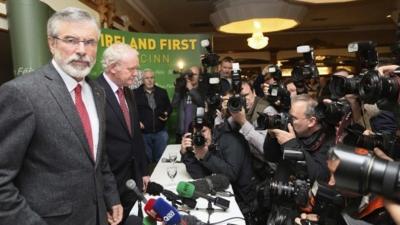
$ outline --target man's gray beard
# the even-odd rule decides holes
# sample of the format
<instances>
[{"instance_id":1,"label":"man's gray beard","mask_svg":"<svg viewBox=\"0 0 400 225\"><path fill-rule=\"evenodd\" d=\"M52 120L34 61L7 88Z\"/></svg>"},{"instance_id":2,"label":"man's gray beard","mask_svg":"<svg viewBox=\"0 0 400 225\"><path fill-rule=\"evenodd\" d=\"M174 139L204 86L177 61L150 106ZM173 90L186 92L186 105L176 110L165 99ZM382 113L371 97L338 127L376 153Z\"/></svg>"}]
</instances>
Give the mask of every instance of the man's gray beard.
<instances>
[{"instance_id":1,"label":"man's gray beard","mask_svg":"<svg viewBox=\"0 0 400 225\"><path fill-rule=\"evenodd\" d=\"M54 54L54 58L57 63L65 73L74 78L81 79L83 79L89 74L95 63L96 59L89 63L89 66L84 68L75 67L68 63L73 59L77 57L74 55L67 59L62 59L58 53L57 52Z\"/></svg>"}]
</instances>

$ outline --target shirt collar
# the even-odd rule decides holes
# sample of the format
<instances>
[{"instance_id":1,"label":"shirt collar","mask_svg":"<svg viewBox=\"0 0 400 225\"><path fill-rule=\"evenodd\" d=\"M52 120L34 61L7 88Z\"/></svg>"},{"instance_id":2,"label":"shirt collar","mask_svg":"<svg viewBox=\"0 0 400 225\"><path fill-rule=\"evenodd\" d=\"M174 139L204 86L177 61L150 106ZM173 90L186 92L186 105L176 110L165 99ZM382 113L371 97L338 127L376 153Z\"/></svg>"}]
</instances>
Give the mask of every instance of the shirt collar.
<instances>
[{"instance_id":1,"label":"shirt collar","mask_svg":"<svg viewBox=\"0 0 400 225\"><path fill-rule=\"evenodd\" d=\"M61 68L53 58L52 63L56 70L60 75L66 86L68 90L68 92L72 92L74 90L78 83L82 86L82 89L86 83L84 78L82 81L78 82L73 78L62 70Z\"/></svg>"},{"instance_id":2,"label":"shirt collar","mask_svg":"<svg viewBox=\"0 0 400 225\"><path fill-rule=\"evenodd\" d=\"M116 93L119 88L109 77L109 75L107 75L104 71L103 73L104 77L107 82L111 88L114 93Z\"/></svg>"}]
</instances>

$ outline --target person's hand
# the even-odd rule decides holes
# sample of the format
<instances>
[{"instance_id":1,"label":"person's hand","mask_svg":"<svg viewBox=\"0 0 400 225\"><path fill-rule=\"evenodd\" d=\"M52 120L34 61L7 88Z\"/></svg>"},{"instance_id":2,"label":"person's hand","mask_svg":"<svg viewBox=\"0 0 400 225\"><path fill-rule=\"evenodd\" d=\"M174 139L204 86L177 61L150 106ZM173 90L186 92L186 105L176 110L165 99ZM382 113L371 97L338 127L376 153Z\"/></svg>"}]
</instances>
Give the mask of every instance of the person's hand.
<instances>
[{"instance_id":1,"label":"person's hand","mask_svg":"<svg viewBox=\"0 0 400 225\"><path fill-rule=\"evenodd\" d=\"M138 123L140 124L140 129L144 129L145 128L143 123L142 122Z\"/></svg>"},{"instance_id":2,"label":"person's hand","mask_svg":"<svg viewBox=\"0 0 400 225\"><path fill-rule=\"evenodd\" d=\"M378 71L380 75L387 76L388 76L394 72L399 66L397 65L384 65L386 66L382 66L378 67Z\"/></svg>"},{"instance_id":3,"label":"person's hand","mask_svg":"<svg viewBox=\"0 0 400 225\"><path fill-rule=\"evenodd\" d=\"M265 96L266 94L266 96L269 95L268 90L269 90L269 86L271 86L267 83L262 83L261 86L262 90Z\"/></svg>"},{"instance_id":4,"label":"person's hand","mask_svg":"<svg viewBox=\"0 0 400 225\"><path fill-rule=\"evenodd\" d=\"M193 89L194 86L193 85L190 79L188 78L186 78L186 87L189 91Z\"/></svg>"},{"instance_id":5,"label":"person's hand","mask_svg":"<svg viewBox=\"0 0 400 225\"><path fill-rule=\"evenodd\" d=\"M242 126L244 125L247 120L246 121L246 116L243 108L241 111L237 112L231 112L231 116L235 122L236 122Z\"/></svg>"},{"instance_id":6,"label":"person's hand","mask_svg":"<svg viewBox=\"0 0 400 225\"><path fill-rule=\"evenodd\" d=\"M150 176L144 176L142 177L143 185L143 192L146 192L148 184L150 181Z\"/></svg>"},{"instance_id":7,"label":"person's hand","mask_svg":"<svg viewBox=\"0 0 400 225\"><path fill-rule=\"evenodd\" d=\"M204 146L198 147L196 146L194 149L195 157L199 160L203 159L206 154L207 154L208 150L208 146L206 143Z\"/></svg>"},{"instance_id":8,"label":"person's hand","mask_svg":"<svg viewBox=\"0 0 400 225\"><path fill-rule=\"evenodd\" d=\"M187 152L187 148L192 147L192 144L191 133L187 133L183 135L181 142L181 151L180 149L181 154L185 154Z\"/></svg>"},{"instance_id":9,"label":"person's hand","mask_svg":"<svg viewBox=\"0 0 400 225\"><path fill-rule=\"evenodd\" d=\"M299 216L301 217L296 217L295 220L295 224L301 225L301 220L307 220L313 222L318 222L319 220L319 216L316 214L309 214L303 213Z\"/></svg>"},{"instance_id":10,"label":"person's hand","mask_svg":"<svg viewBox=\"0 0 400 225\"><path fill-rule=\"evenodd\" d=\"M394 222L398 225L400 225L400 205L397 203L393 201L386 199L384 199L384 205L387 210L391 216Z\"/></svg>"},{"instance_id":11,"label":"person's hand","mask_svg":"<svg viewBox=\"0 0 400 225\"><path fill-rule=\"evenodd\" d=\"M167 121L168 117L168 112L164 112L163 115L159 116L158 119L164 122Z\"/></svg>"},{"instance_id":12,"label":"person's hand","mask_svg":"<svg viewBox=\"0 0 400 225\"><path fill-rule=\"evenodd\" d=\"M112 206L111 211L107 212L107 219L109 224L112 225L116 225L120 223L122 219L123 215L123 208L121 204L116 205Z\"/></svg>"},{"instance_id":13,"label":"person's hand","mask_svg":"<svg viewBox=\"0 0 400 225\"><path fill-rule=\"evenodd\" d=\"M276 138L277 138L277 140L280 145L284 144L290 140L291 140L297 137L296 136L293 128L291 124L289 122L288 127L288 132L283 130L277 129L275 129L271 130Z\"/></svg>"}]
</instances>

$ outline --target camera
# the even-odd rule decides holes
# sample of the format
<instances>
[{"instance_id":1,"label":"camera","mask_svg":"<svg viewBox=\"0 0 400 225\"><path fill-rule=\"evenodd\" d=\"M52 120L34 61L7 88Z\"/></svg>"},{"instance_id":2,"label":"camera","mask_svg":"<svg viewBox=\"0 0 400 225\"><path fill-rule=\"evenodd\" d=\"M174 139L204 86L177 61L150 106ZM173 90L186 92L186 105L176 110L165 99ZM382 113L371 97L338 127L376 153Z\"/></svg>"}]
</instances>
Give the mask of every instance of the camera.
<instances>
[{"instance_id":1,"label":"camera","mask_svg":"<svg viewBox=\"0 0 400 225\"><path fill-rule=\"evenodd\" d=\"M271 115L264 113L257 112L259 115L257 119L257 123L258 127L256 128L257 130L274 129L287 130L288 124L290 122L290 118L288 114L286 113L282 113Z\"/></svg>"},{"instance_id":2,"label":"camera","mask_svg":"<svg viewBox=\"0 0 400 225\"><path fill-rule=\"evenodd\" d=\"M336 187L348 191L355 193L363 194L363 195L371 192L392 200L399 201L400 199L400 179L399 175L400 169L400 163L396 162L388 161L378 158L370 153L368 150L360 148L348 146L340 144L331 148L328 153L329 160L340 160L334 174L336 182Z\"/></svg>"},{"instance_id":3,"label":"camera","mask_svg":"<svg viewBox=\"0 0 400 225\"><path fill-rule=\"evenodd\" d=\"M227 103L227 107L230 112L238 112L242 110L242 108L246 106L246 102L244 98L240 95L241 91L241 79L239 63L233 63L232 66L232 90L233 94L234 95L229 98Z\"/></svg>"},{"instance_id":4,"label":"camera","mask_svg":"<svg viewBox=\"0 0 400 225\"><path fill-rule=\"evenodd\" d=\"M361 71L361 75L363 75L363 72L368 71L375 70L375 68L378 64L378 55L376 49L375 50L376 45L374 42L370 41L362 41L358 42L353 42L348 44L348 52L351 53L356 53L357 62L358 62Z\"/></svg>"},{"instance_id":5,"label":"camera","mask_svg":"<svg viewBox=\"0 0 400 225\"><path fill-rule=\"evenodd\" d=\"M272 75L271 76L275 81L280 82L282 78L282 73L280 69L277 65L271 65L269 66L268 67L268 73Z\"/></svg>"},{"instance_id":6,"label":"camera","mask_svg":"<svg viewBox=\"0 0 400 225\"><path fill-rule=\"evenodd\" d=\"M191 80L192 79L194 74L193 73L190 69L189 69L182 72L174 70L173 73L174 74L179 74L175 81L175 90L178 92L183 93L186 89L186 85L187 79Z\"/></svg>"},{"instance_id":7,"label":"camera","mask_svg":"<svg viewBox=\"0 0 400 225\"><path fill-rule=\"evenodd\" d=\"M328 123L328 124L335 125L346 115L351 112L351 108L350 104L347 100L343 99L339 99L341 100L332 101L331 103L327 104L322 104L324 105L324 109L323 113L325 117L324 121Z\"/></svg>"},{"instance_id":8,"label":"camera","mask_svg":"<svg viewBox=\"0 0 400 225\"><path fill-rule=\"evenodd\" d=\"M297 53L303 53L304 63L303 65L296 65L293 69L291 73L291 76L295 85L297 89L297 94L301 94L306 93L308 92L306 82L312 79L316 80L318 83L319 73L317 67L314 60L314 52L312 47L308 45L297 46Z\"/></svg>"},{"instance_id":9,"label":"camera","mask_svg":"<svg viewBox=\"0 0 400 225\"><path fill-rule=\"evenodd\" d=\"M207 52L202 58L201 62L204 67L213 67L218 65L219 63L219 56L216 54L212 52L212 47L210 41L211 40L206 39L201 41L201 46L207 50Z\"/></svg>"},{"instance_id":10,"label":"camera","mask_svg":"<svg viewBox=\"0 0 400 225\"><path fill-rule=\"evenodd\" d=\"M372 150L376 147L377 147L386 153L388 156L393 157L393 148L395 144L397 139L395 135L389 132L383 132L381 133L377 133L370 135L359 135L356 142L355 146L363 148L370 150Z\"/></svg>"},{"instance_id":11,"label":"camera","mask_svg":"<svg viewBox=\"0 0 400 225\"><path fill-rule=\"evenodd\" d=\"M349 78L337 75L332 75L331 80L329 84L329 89L332 96L332 98L337 99L343 97L348 94L354 94L358 95L359 93L359 89L361 78L360 76L357 76Z\"/></svg>"},{"instance_id":12,"label":"camera","mask_svg":"<svg viewBox=\"0 0 400 225\"><path fill-rule=\"evenodd\" d=\"M192 137L192 141L194 146L199 147L204 146L206 141L205 137L202 135L202 131L204 124L205 120L204 119L204 108L202 107L197 107L196 111L196 115L193 122L194 123Z\"/></svg>"}]
</instances>

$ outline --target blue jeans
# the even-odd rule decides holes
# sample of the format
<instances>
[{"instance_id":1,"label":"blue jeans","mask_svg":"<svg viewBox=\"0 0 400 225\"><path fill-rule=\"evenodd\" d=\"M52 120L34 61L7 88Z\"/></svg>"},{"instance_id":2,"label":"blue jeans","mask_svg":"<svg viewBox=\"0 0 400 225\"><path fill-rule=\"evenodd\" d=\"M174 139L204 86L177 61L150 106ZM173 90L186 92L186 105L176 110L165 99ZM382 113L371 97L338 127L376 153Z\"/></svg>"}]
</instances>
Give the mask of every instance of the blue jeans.
<instances>
[{"instance_id":1,"label":"blue jeans","mask_svg":"<svg viewBox=\"0 0 400 225\"><path fill-rule=\"evenodd\" d=\"M143 134L144 139L146 147L146 155L149 163L154 162L158 162L162 155L168 143L168 133L166 129L164 129L160 131L155 133L149 133Z\"/></svg>"}]
</instances>

